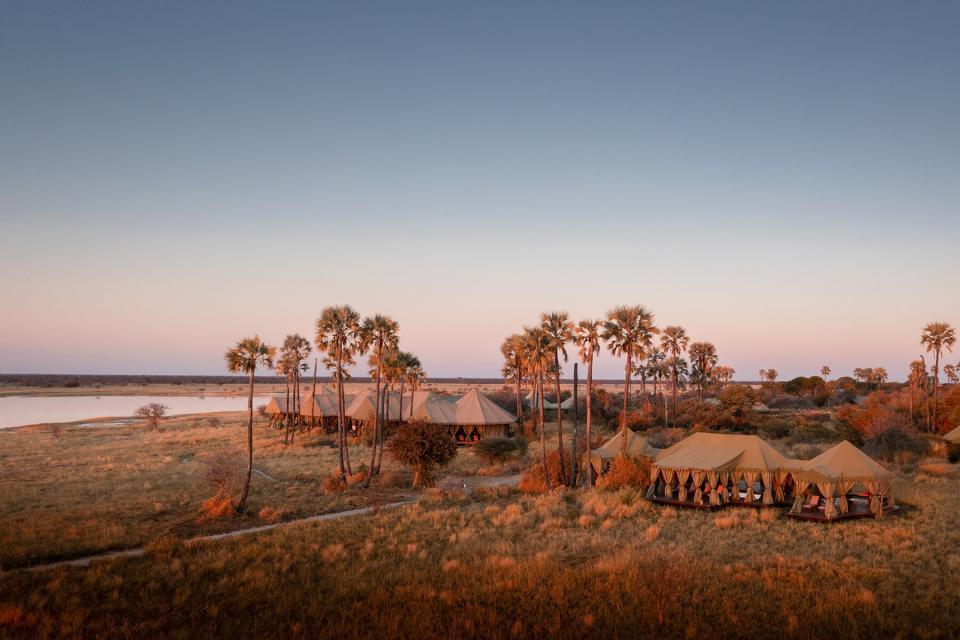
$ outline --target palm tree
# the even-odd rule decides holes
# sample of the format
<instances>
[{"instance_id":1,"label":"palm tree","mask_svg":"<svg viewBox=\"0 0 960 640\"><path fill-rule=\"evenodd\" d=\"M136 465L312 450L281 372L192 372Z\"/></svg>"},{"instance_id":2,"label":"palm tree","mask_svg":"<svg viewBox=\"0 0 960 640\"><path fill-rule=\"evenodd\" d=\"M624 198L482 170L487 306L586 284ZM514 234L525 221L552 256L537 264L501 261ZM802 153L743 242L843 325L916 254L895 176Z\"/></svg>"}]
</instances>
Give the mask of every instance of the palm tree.
<instances>
[{"instance_id":1,"label":"palm tree","mask_svg":"<svg viewBox=\"0 0 960 640\"><path fill-rule=\"evenodd\" d=\"M288 435L292 438L295 428L300 422L299 408L300 404L300 372L307 370L304 361L309 355L311 351L310 342L298 334L286 335L280 351L281 355L278 365L278 374L281 367L288 379L287 405L285 408L288 415L287 424L288 429L284 440L286 444ZM291 411L290 394L291 382L293 389L293 407Z\"/></svg>"},{"instance_id":2,"label":"palm tree","mask_svg":"<svg viewBox=\"0 0 960 640\"><path fill-rule=\"evenodd\" d=\"M405 379L410 388L411 416L413 407L414 393L426 379L427 375L423 369L420 361L416 356L412 356L412 359L408 367L405 375Z\"/></svg>"},{"instance_id":3,"label":"palm tree","mask_svg":"<svg viewBox=\"0 0 960 640\"><path fill-rule=\"evenodd\" d=\"M573 339L572 331L573 327L566 312L549 312L541 314L541 327L550 340L550 345L553 355L553 363L554 385L556 397L556 414L559 458L561 471L565 469L565 463L562 426L562 414L560 392L560 381L561 369L560 362L561 354L564 362L569 361L565 345Z\"/></svg>"},{"instance_id":4,"label":"palm tree","mask_svg":"<svg viewBox=\"0 0 960 640\"><path fill-rule=\"evenodd\" d=\"M820 372L825 382L828 378L831 373L831 368L825 365L821 368Z\"/></svg>"},{"instance_id":5,"label":"palm tree","mask_svg":"<svg viewBox=\"0 0 960 640\"><path fill-rule=\"evenodd\" d=\"M378 448L382 460L383 442L383 428L381 424L380 397L382 378L385 372L383 365L385 353L397 349L399 341L398 334L399 324L387 316L377 314L364 320L361 330L363 346L371 348L371 360L374 365L375 383L377 403L375 410L375 416L370 471L365 482L365 487L370 487L373 475L379 473L379 463L377 458Z\"/></svg>"},{"instance_id":6,"label":"palm tree","mask_svg":"<svg viewBox=\"0 0 960 640\"><path fill-rule=\"evenodd\" d=\"M533 328L525 328L524 332L525 354L524 360L528 367L535 386L535 394L538 404L538 417L541 446L541 460L547 490L552 489L552 482L550 478L547 463L546 444L544 426L543 380L545 374L552 365L554 354L551 339L540 326Z\"/></svg>"},{"instance_id":7,"label":"palm tree","mask_svg":"<svg viewBox=\"0 0 960 640\"><path fill-rule=\"evenodd\" d=\"M910 374L909 372L908 382L910 397L910 412L911 422L915 422L915 417L914 408L915 404L914 400L916 391L923 386L925 387L928 376L924 362L918 359L911 362L909 366Z\"/></svg>"},{"instance_id":8,"label":"palm tree","mask_svg":"<svg viewBox=\"0 0 960 640\"><path fill-rule=\"evenodd\" d=\"M958 375L958 371L956 366L952 364L946 364L943 369L948 381L952 384L957 384L960 380L960 375Z\"/></svg>"},{"instance_id":9,"label":"palm tree","mask_svg":"<svg viewBox=\"0 0 960 640\"><path fill-rule=\"evenodd\" d=\"M677 403L678 371L677 366L680 361L680 354L686 349L689 342L689 338L683 328L678 326L668 326L663 331L661 335L661 346L666 353L670 356L671 368L673 422L676 423L677 411Z\"/></svg>"},{"instance_id":10,"label":"palm tree","mask_svg":"<svg viewBox=\"0 0 960 640\"><path fill-rule=\"evenodd\" d=\"M248 466L241 497L236 509L238 513L243 513L248 495L253 466L253 402L256 367L261 366L272 369L276 349L264 343L258 336L243 338L224 354L228 371L236 373L246 373L249 377L248 412L248 427L247 431L248 449Z\"/></svg>"},{"instance_id":11,"label":"palm tree","mask_svg":"<svg viewBox=\"0 0 960 640\"><path fill-rule=\"evenodd\" d=\"M731 367L723 365L718 365L713 368L713 375L721 387L723 384L728 383L732 380L735 374L735 370Z\"/></svg>"},{"instance_id":12,"label":"palm tree","mask_svg":"<svg viewBox=\"0 0 960 640\"><path fill-rule=\"evenodd\" d=\"M652 343L652 335L660 332L654 324L654 315L642 306L619 306L608 312L602 335L612 355L626 357L624 381L624 395L621 419L622 447L625 453L626 445L627 415L629 408L630 382L633 365L633 357L645 355L645 351Z\"/></svg>"},{"instance_id":13,"label":"palm tree","mask_svg":"<svg viewBox=\"0 0 960 640\"><path fill-rule=\"evenodd\" d=\"M718 357L716 349L712 343L706 342L697 342L690 344L688 351L692 365L692 377L697 385L698 391L698 401L702 402L703 398L703 393L707 385L710 381L715 367L718 361Z\"/></svg>"},{"instance_id":14,"label":"palm tree","mask_svg":"<svg viewBox=\"0 0 960 640\"><path fill-rule=\"evenodd\" d=\"M944 349L952 353L952 348L956 341L956 334L954 328L946 322L931 322L924 327L921 338L921 344L925 347L927 352L932 352L935 358L932 370L933 386L933 414L930 426L931 430L939 429L938 417L939 369L940 358Z\"/></svg>"},{"instance_id":15,"label":"palm tree","mask_svg":"<svg viewBox=\"0 0 960 640\"><path fill-rule=\"evenodd\" d=\"M591 429L592 420L591 403L593 388L593 380L592 376L594 356L599 352L601 343L601 333L604 323L600 320L581 320L574 328L574 341L578 349L581 360L587 367L586 422L586 437L587 445L586 449L587 467L586 480L587 488L591 489L593 485L593 473L591 459L592 434ZM576 456L576 434L573 445L573 455Z\"/></svg>"},{"instance_id":16,"label":"palm tree","mask_svg":"<svg viewBox=\"0 0 960 640\"><path fill-rule=\"evenodd\" d=\"M660 401L660 394L659 390L661 380L666 379L667 371L664 362L666 359L666 354L659 348L655 346L650 350L647 359L648 364L647 372L653 382L654 387L653 398L655 407ZM666 423L666 415L665 417L665 425Z\"/></svg>"},{"instance_id":17,"label":"palm tree","mask_svg":"<svg viewBox=\"0 0 960 640\"><path fill-rule=\"evenodd\" d=\"M324 350L328 355L324 365L334 370L337 387L338 415L338 445L339 465L341 476L352 473L346 439L345 414L345 398L343 388L345 373L345 367L353 364L355 355L361 352L362 346L360 331L360 315L348 305L325 307L316 322L315 342L318 350Z\"/></svg>"},{"instance_id":18,"label":"palm tree","mask_svg":"<svg viewBox=\"0 0 960 640\"><path fill-rule=\"evenodd\" d=\"M407 384L410 371L412 368L421 364L418 358L411 353L402 351L398 353L395 365L396 367L395 376L398 381L400 386L399 393L399 414L400 420L403 420L403 402L404 388ZM411 389L410 407L411 417L413 409L413 393Z\"/></svg>"},{"instance_id":19,"label":"palm tree","mask_svg":"<svg viewBox=\"0 0 960 640\"><path fill-rule=\"evenodd\" d=\"M518 423L522 424L523 417L522 413L521 384L523 376L523 336L516 334L512 334L505 339L500 347L504 360L502 374L505 380L513 381L515 385L516 414L518 419Z\"/></svg>"}]
</instances>

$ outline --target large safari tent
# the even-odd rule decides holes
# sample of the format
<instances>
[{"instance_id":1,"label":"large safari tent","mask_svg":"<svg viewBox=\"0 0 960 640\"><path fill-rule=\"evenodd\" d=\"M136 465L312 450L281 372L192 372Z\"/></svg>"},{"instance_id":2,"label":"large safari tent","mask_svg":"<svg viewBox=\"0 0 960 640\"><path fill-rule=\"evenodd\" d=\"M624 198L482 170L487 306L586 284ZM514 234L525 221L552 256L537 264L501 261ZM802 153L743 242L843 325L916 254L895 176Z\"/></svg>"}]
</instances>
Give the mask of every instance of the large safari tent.
<instances>
[{"instance_id":1,"label":"large safari tent","mask_svg":"<svg viewBox=\"0 0 960 640\"><path fill-rule=\"evenodd\" d=\"M891 474L882 466L849 442L841 442L811 460L799 460L785 457L760 438L752 435L696 433L655 455L651 467L651 483L646 496L655 502L691 508L715 509L731 505L789 507L789 516L801 519L828 520L861 517L878 517L896 508L890 481Z\"/></svg>"}]
</instances>

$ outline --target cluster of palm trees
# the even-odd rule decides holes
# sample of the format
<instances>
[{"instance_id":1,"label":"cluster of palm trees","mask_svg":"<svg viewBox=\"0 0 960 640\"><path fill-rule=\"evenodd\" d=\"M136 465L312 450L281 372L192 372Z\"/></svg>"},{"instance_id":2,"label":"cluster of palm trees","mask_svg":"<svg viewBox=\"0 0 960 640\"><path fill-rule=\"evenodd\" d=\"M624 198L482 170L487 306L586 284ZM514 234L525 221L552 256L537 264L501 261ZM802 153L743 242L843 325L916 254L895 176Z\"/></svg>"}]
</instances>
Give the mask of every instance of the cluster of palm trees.
<instances>
[{"instance_id":1,"label":"cluster of palm trees","mask_svg":"<svg viewBox=\"0 0 960 640\"><path fill-rule=\"evenodd\" d=\"M914 396L921 389L926 400L925 425L930 432L939 429L938 414L941 360L945 351L951 353L957 339L955 329L948 322L930 322L922 329L920 342L926 352L932 354L934 358L933 365L928 368L924 354L910 363L908 382L910 393L910 404L911 418L914 413ZM948 364L942 367L948 381L954 384L959 383L957 365Z\"/></svg>"},{"instance_id":2,"label":"cluster of palm trees","mask_svg":"<svg viewBox=\"0 0 960 640\"><path fill-rule=\"evenodd\" d=\"M587 366L586 419L587 456L590 452L592 423L593 367L594 358L604 343L613 356L625 358L623 404L620 418L622 445L625 449L633 377L639 377L643 411L650 409L646 383L653 381L655 403L661 382L669 382L672 389L672 404L664 395L662 404L665 424L677 420L677 391L691 381L697 386L699 398L710 382L731 380L735 372L732 368L718 365L717 349L708 342L691 343L686 331L678 326L656 327L654 314L641 305L615 307L607 313L605 319L586 319L574 324L566 312L555 311L542 313L539 323L507 337L500 347L505 362L501 374L515 385L517 415L522 418L521 387L529 387L537 403L534 409L534 423L540 434L543 471L548 489L553 481L548 472L544 428L543 386L546 379L552 380L557 402L556 419L561 482L573 485L577 483L577 453L578 424L573 425L569 468L566 463L560 394L561 363L568 360L566 345L573 343L578 349L580 360ZM593 479L588 471L586 482L588 487L592 486ZM681 356L685 351L690 355L689 362Z\"/></svg>"},{"instance_id":3,"label":"cluster of palm trees","mask_svg":"<svg viewBox=\"0 0 960 640\"><path fill-rule=\"evenodd\" d=\"M399 350L399 324L388 316L377 314L364 319L348 305L325 307L316 322L315 344L318 354L323 354L323 365L332 372L337 398L337 433L339 470L341 477L353 474L347 443L346 406L343 384L349 376L348 368L355 365L357 358L369 353L370 373L375 382L375 417L373 427L370 465L364 486L370 486L373 477L380 472L385 442L384 429L388 392L395 383L400 385L401 416L404 387L409 384L411 408L414 390L425 380L426 374L418 358L412 354ZM296 426L300 424L300 375L309 369L305 362L312 350L310 342L297 333L285 338L278 357L276 347L268 345L258 336L244 338L224 354L228 371L249 375L248 418L248 467L237 511L242 513L247 499L253 467L253 401L256 369L260 368L273 369L286 380L285 443L292 440ZM316 360L314 366L313 393L316 393Z\"/></svg>"}]
</instances>

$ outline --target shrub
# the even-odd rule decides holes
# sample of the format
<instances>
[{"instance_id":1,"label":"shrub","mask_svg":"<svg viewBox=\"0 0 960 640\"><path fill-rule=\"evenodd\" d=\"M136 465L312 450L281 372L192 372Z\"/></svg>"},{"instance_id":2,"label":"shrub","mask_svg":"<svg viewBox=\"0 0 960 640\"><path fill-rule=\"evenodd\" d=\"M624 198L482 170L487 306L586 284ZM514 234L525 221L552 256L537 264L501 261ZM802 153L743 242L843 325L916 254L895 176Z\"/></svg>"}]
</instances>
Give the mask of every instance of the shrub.
<instances>
[{"instance_id":1,"label":"shrub","mask_svg":"<svg viewBox=\"0 0 960 640\"><path fill-rule=\"evenodd\" d=\"M608 470L596 480L596 487L603 489L618 489L626 487L635 487L644 489L650 484L650 460L646 458L632 458L620 455L614 458Z\"/></svg>"},{"instance_id":2,"label":"shrub","mask_svg":"<svg viewBox=\"0 0 960 640\"><path fill-rule=\"evenodd\" d=\"M518 485L518 489L522 492L527 493L543 493L548 489L544 479L543 466L538 455L537 460L527 471L522 477ZM562 484L559 454L557 451L552 451L547 458L547 469L551 479L553 488Z\"/></svg>"},{"instance_id":3,"label":"shrub","mask_svg":"<svg viewBox=\"0 0 960 640\"><path fill-rule=\"evenodd\" d=\"M413 486L418 488L433 486L436 469L450 463L456 455L457 448L451 437L442 430L425 421L413 420L402 425L387 444L387 448L394 459L403 464L411 467L414 471Z\"/></svg>"},{"instance_id":4,"label":"shrub","mask_svg":"<svg viewBox=\"0 0 960 640\"><path fill-rule=\"evenodd\" d=\"M960 462L960 446L951 445L948 450L948 461L955 464Z\"/></svg>"},{"instance_id":5,"label":"shrub","mask_svg":"<svg viewBox=\"0 0 960 640\"><path fill-rule=\"evenodd\" d=\"M150 403L140 407L135 411L134 416L146 419L151 428L156 431L160 431L160 420L166 416L168 409L166 405L155 403Z\"/></svg>"},{"instance_id":6,"label":"shrub","mask_svg":"<svg viewBox=\"0 0 960 640\"><path fill-rule=\"evenodd\" d=\"M476 443L473 448L477 456L488 464L492 464L506 461L512 455L517 451L517 445L513 440L506 438L488 438Z\"/></svg>"}]
</instances>

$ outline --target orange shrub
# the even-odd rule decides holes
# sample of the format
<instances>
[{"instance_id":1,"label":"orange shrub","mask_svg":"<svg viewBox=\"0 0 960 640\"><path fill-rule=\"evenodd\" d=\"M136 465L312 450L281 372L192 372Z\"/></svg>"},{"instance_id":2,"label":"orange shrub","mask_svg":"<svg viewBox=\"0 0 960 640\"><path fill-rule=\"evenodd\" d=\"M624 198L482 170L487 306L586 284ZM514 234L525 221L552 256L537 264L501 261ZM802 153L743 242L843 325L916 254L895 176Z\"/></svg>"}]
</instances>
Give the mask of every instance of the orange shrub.
<instances>
[{"instance_id":1,"label":"orange shrub","mask_svg":"<svg viewBox=\"0 0 960 640\"><path fill-rule=\"evenodd\" d=\"M622 487L638 487L644 489L650 484L650 460L646 458L632 458L620 455L616 457L611 463L608 471L599 477L596 482L596 487L604 489L618 489Z\"/></svg>"}]
</instances>

